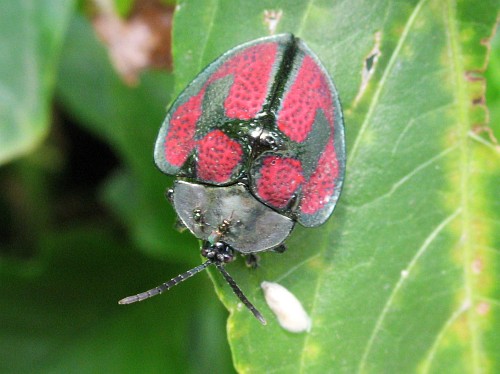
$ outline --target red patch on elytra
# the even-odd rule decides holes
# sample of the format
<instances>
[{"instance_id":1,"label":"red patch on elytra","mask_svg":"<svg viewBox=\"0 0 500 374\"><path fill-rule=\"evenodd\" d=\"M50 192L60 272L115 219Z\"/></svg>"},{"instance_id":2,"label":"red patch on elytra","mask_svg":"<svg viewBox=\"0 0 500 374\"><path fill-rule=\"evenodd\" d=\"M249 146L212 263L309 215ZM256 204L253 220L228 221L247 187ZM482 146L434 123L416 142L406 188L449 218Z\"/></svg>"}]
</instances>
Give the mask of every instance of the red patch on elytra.
<instances>
[{"instance_id":1,"label":"red patch on elytra","mask_svg":"<svg viewBox=\"0 0 500 374\"><path fill-rule=\"evenodd\" d=\"M260 176L256 183L257 193L264 202L276 208L283 208L287 206L292 197L304 180L301 162L293 158L283 158L275 155L265 157L259 172Z\"/></svg>"},{"instance_id":2,"label":"red patch on elytra","mask_svg":"<svg viewBox=\"0 0 500 374\"><path fill-rule=\"evenodd\" d=\"M317 165L316 169L308 181L304 186L302 192L302 196L300 208L301 212L307 214L313 214L319 211L329 203L329 199L333 196L335 188L335 180L339 173L338 163L334 147L333 138L331 138L326 147Z\"/></svg>"},{"instance_id":3,"label":"red patch on elytra","mask_svg":"<svg viewBox=\"0 0 500 374\"><path fill-rule=\"evenodd\" d=\"M204 96L204 90L201 90L197 95L192 97L186 102L179 106L171 118L167 135L165 139L165 160L176 167L181 167L188 157L195 145L194 137L198 120L201 115L202 111L201 103Z\"/></svg>"},{"instance_id":4,"label":"red patch on elytra","mask_svg":"<svg viewBox=\"0 0 500 374\"><path fill-rule=\"evenodd\" d=\"M324 73L313 59L309 56L305 56L299 71L294 81L284 99L282 107L278 115L278 128L293 141L297 142L301 142L305 141L313 125L318 108L322 110L332 129L334 125L333 105L330 91L330 87Z\"/></svg>"},{"instance_id":5,"label":"red patch on elytra","mask_svg":"<svg viewBox=\"0 0 500 374\"><path fill-rule=\"evenodd\" d=\"M227 117L245 120L254 118L261 109L266 98L273 65L275 61L278 48L277 43L264 43L244 49L228 59L206 82L197 95L193 96L186 102L178 107L171 117L167 134L165 140L165 158L167 162L176 167L181 167L188 158L196 143L194 139L198 121L202 113L202 105L207 86L219 79L232 75L233 81L227 97L225 98L224 105ZM206 165L201 168L202 174L208 176L206 180L214 181L223 180L228 177L215 177ZM230 168L226 170L222 170L227 173Z\"/></svg>"},{"instance_id":6,"label":"red patch on elytra","mask_svg":"<svg viewBox=\"0 0 500 374\"><path fill-rule=\"evenodd\" d=\"M261 109L267 96L272 68L275 61L278 47L277 43L265 43L253 46L245 49L233 56L220 67L207 82L207 85L218 79L231 75L233 76L233 83L225 100L224 105L227 117L245 120L254 118Z\"/></svg>"},{"instance_id":7,"label":"red patch on elytra","mask_svg":"<svg viewBox=\"0 0 500 374\"><path fill-rule=\"evenodd\" d=\"M242 159L243 151L240 144L219 130L214 130L198 141L197 150L198 148L197 177L201 180L207 182L222 183L229 182L233 174L235 169L240 163Z\"/></svg>"}]
</instances>

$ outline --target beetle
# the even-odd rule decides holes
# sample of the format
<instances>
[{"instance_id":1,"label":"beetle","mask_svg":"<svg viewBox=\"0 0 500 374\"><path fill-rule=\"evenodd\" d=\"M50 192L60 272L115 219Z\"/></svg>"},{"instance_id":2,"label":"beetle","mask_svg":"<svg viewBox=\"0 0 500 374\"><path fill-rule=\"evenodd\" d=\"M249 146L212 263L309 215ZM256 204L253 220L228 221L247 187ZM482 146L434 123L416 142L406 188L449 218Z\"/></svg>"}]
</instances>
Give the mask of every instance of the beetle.
<instances>
[{"instance_id":1,"label":"beetle","mask_svg":"<svg viewBox=\"0 0 500 374\"><path fill-rule=\"evenodd\" d=\"M224 53L201 72L187 87L172 104L160 129L155 146L154 157L157 166L163 173L178 177L168 195L182 224L202 242L201 255L207 259L204 263L151 290L120 300L119 304L129 304L159 294L214 264L239 298L262 324L266 323L262 315L246 297L226 270L225 264L235 260L235 252L252 257L263 251L284 251L284 241L289 236L297 222L306 227L314 227L322 224L330 217L339 198L344 178L346 159L343 116L337 91L326 70L317 57L303 41L290 33L261 38L242 44Z\"/></svg>"}]
</instances>

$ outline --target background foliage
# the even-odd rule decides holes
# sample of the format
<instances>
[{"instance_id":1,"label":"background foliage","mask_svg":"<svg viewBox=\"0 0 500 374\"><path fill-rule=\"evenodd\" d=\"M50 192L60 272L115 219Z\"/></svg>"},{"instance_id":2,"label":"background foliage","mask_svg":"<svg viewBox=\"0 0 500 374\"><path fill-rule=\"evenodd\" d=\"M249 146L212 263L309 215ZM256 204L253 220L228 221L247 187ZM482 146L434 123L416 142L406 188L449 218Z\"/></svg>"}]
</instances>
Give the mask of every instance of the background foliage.
<instances>
[{"instance_id":1,"label":"background foliage","mask_svg":"<svg viewBox=\"0 0 500 374\"><path fill-rule=\"evenodd\" d=\"M252 2L179 0L174 17L173 72L147 70L136 86L125 85L112 66L106 48L97 39L90 21L96 9L81 1L3 2L0 13L0 175L0 327L0 372L9 372L207 372L273 372L499 372L500 337L498 272L500 268L500 152L495 136L500 137L500 38L495 38L485 82L482 77L500 5L495 1L256 1ZM292 32L306 40L332 74L344 105L349 155L345 190L333 218L321 229L297 229L290 239L286 254L264 254L258 271L247 270L241 260L228 268L270 323L263 328L238 302L217 274L211 274L218 294L231 314L225 332L226 313L205 273L160 297L129 307L117 306L117 299L155 285L199 263L198 243L190 234L173 231L175 213L161 195L172 181L153 167L152 147L167 104L203 67L221 53L242 42L268 34L277 16L277 32ZM297 295L313 319L311 333L293 335L281 329L266 306L259 285L264 280L280 282ZM127 18L134 9L132 1L115 1L119 15ZM491 109L488 124L485 101Z\"/></svg>"}]
</instances>

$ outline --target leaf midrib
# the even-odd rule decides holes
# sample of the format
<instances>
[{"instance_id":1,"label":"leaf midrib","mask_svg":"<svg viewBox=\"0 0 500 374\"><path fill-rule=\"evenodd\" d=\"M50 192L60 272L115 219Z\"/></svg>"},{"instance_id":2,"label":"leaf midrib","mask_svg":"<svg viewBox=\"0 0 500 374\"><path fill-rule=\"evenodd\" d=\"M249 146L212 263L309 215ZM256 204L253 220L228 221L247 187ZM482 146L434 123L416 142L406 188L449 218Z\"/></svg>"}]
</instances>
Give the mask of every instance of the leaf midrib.
<instances>
[{"instance_id":1,"label":"leaf midrib","mask_svg":"<svg viewBox=\"0 0 500 374\"><path fill-rule=\"evenodd\" d=\"M470 341L471 357L470 372L481 372L480 359L478 354L480 345L477 326L472 305L475 298L473 287L472 273L469 265L472 261L474 246L472 233L470 229L471 217L471 208L469 203L470 189L470 158L469 131L470 119L468 113L469 103L466 84L464 77L465 68L462 58L463 54L459 40L459 33L456 18L456 1L450 0L445 3L446 11L445 20L448 42L448 54L451 64L452 81L455 87L455 108L457 123L459 130L458 146L460 155L458 172L460 173L460 191L460 205L463 211L460 231L460 237L465 238L462 249L463 253L463 273L465 297L461 304L450 316L437 335L424 360L422 372L426 373L430 371L431 366L443 338L448 330L461 316L465 315Z\"/></svg>"},{"instance_id":2,"label":"leaf midrib","mask_svg":"<svg viewBox=\"0 0 500 374\"><path fill-rule=\"evenodd\" d=\"M468 265L472 263L473 241L472 233L470 229L471 215L470 211L469 198L470 185L469 178L470 152L468 138L470 120L468 114L469 103L464 75L465 69L462 58L463 54L459 40L459 33L456 19L457 11L457 5L455 0L448 0L445 4L447 11L446 23L447 27L447 34L449 42L449 52L452 71L456 90L456 108L459 131L459 147L461 148L459 164L460 182L460 204L463 210L461 233L460 237L465 239L463 243L463 263L465 298L464 304L471 306L474 295L472 284L472 276L471 271ZM471 335L470 346L472 359L471 362L471 372L475 373L480 371L480 364L478 354L480 344L474 316L473 308L469 307L465 314L470 337Z\"/></svg>"},{"instance_id":3,"label":"leaf midrib","mask_svg":"<svg viewBox=\"0 0 500 374\"><path fill-rule=\"evenodd\" d=\"M465 69L461 58L462 52L459 40L458 26L456 20L456 1L450 0L443 5L446 9L445 20L447 27L448 44L450 60L453 64L451 69L455 86L455 105L460 137L458 143L460 157L459 162L460 183L459 188L460 200L458 209L446 218L434 232L438 232L460 214L461 220L461 233L466 239L463 245L463 266L465 299L460 307L452 313L429 351L424 363L425 371L429 369L440 341L440 336L444 335L446 331L463 313L467 313L467 325L471 339L471 372L478 372L480 368L480 359L478 355L480 343L473 312L471 306L474 294L471 270L468 265L472 262L473 242L472 233L470 229L471 216L469 204L469 178L470 153L468 141L469 123L468 109L469 105L466 84L463 77ZM427 0L422 0L416 7L409 19L381 79L367 113L356 138L347 165L352 164L356 158L364 134L371 120L387 78L416 17ZM362 357L358 369L359 373L364 372L368 357L389 305L401 283L397 282L378 318ZM409 266L412 266L421 255L420 249L412 260ZM426 247L425 242L421 249ZM432 238L432 234L427 238Z\"/></svg>"}]
</instances>

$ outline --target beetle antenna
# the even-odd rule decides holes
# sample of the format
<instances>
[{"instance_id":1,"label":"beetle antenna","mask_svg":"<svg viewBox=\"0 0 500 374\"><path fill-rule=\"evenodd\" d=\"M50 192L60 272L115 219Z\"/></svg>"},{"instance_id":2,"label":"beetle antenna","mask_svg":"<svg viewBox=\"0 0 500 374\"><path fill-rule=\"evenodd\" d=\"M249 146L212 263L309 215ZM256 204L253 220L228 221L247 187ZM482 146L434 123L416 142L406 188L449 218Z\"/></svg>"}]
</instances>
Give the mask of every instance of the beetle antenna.
<instances>
[{"instance_id":1,"label":"beetle antenna","mask_svg":"<svg viewBox=\"0 0 500 374\"><path fill-rule=\"evenodd\" d=\"M193 276L206 268L213 263L211 259L202 264L181 274L162 284L154 288L136 295L130 296L123 299L118 302L120 304L129 304L147 299L168 290L176 285Z\"/></svg>"},{"instance_id":2,"label":"beetle antenna","mask_svg":"<svg viewBox=\"0 0 500 374\"><path fill-rule=\"evenodd\" d=\"M262 315L256 308L247 298L243 293L234 280L226 270L222 264L218 262L214 262L217 268L231 287L233 291L236 295L243 303L263 325L266 325L267 323L265 319Z\"/></svg>"}]
</instances>

